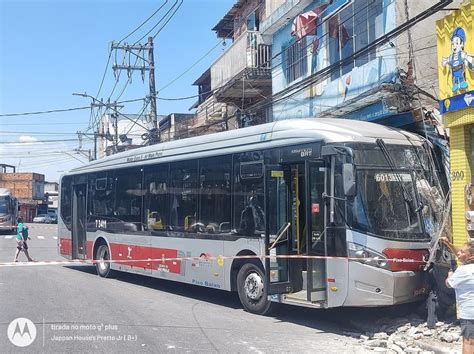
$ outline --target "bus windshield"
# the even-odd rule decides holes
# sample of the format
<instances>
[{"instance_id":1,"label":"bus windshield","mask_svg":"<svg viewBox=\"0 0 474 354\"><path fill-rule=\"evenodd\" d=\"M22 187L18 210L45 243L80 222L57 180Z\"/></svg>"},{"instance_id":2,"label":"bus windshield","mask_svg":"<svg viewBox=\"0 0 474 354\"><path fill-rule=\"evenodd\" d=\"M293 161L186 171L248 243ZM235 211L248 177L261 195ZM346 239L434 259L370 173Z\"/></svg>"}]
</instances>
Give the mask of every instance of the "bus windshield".
<instances>
[{"instance_id":1,"label":"bus windshield","mask_svg":"<svg viewBox=\"0 0 474 354\"><path fill-rule=\"evenodd\" d=\"M376 144L353 144L354 160L357 166L357 194L353 201L348 203L348 210L351 217L349 223L355 229L370 233L384 238L396 240L429 240L441 219L440 211L443 207L442 193L436 171L428 153L422 146L406 145L386 145L388 156L394 161L391 167L386 157Z\"/></svg>"},{"instance_id":2,"label":"bus windshield","mask_svg":"<svg viewBox=\"0 0 474 354\"><path fill-rule=\"evenodd\" d=\"M415 203L416 200L412 175L403 171L396 173L389 169L372 169L358 168L357 173L357 183L358 191L357 195L352 203L352 226L357 229L392 239L420 239L424 238L423 233ZM404 196L404 193L409 193L409 196Z\"/></svg>"},{"instance_id":3,"label":"bus windshield","mask_svg":"<svg viewBox=\"0 0 474 354\"><path fill-rule=\"evenodd\" d=\"M8 207L8 201L5 199L0 199L0 214L7 214L9 212Z\"/></svg>"}]
</instances>

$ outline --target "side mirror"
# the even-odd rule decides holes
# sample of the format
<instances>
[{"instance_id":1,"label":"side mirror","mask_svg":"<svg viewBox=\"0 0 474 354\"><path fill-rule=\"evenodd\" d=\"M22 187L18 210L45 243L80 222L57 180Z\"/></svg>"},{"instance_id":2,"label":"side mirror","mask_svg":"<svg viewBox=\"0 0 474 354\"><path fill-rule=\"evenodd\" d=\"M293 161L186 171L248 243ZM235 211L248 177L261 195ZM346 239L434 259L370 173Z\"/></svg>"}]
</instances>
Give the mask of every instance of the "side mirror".
<instances>
[{"instance_id":1,"label":"side mirror","mask_svg":"<svg viewBox=\"0 0 474 354\"><path fill-rule=\"evenodd\" d=\"M344 195L347 197L354 197L356 193L356 173L355 166L351 163L344 163L342 167L343 167L343 183Z\"/></svg>"}]
</instances>

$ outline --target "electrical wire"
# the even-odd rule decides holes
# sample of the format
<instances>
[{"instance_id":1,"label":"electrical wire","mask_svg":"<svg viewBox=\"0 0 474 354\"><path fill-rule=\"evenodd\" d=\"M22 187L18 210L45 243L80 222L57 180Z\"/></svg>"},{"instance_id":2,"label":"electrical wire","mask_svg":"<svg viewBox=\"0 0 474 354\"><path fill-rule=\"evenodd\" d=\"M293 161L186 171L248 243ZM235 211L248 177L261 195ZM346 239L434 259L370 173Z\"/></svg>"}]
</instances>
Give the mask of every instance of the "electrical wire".
<instances>
[{"instance_id":1,"label":"electrical wire","mask_svg":"<svg viewBox=\"0 0 474 354\"><path fill-rule=\"evenodd\" d=\"M85 107L78 107L63 109L55 109L43 111L36 111L30 112L14 113L0 114L0 117L11 117L18 116L37 115L44 114L57 113L82 110L89 109L90 109L90 105Z\"/></svg>"},{"instance_id":2,"label":"electrical wire","mask_svg":"<svg viewBox=\"0 0 474 354\"><path fill-rule=\"evenodd\" d=\"M195 62L184 71L175 78L169 82L159 89L158 90L159 92L162 91L171 85L182 77L186 74L191 70L205 58L216 48L222 43L223 43L224 39L223 39L214 46L209 50ZM167 99L162 99L165 100Z\"/></svg>"},{"instance_id":3,"label":"electrical wire","mask_svg":"<svg viewBox=\"0 0 474 354\"><path fill-rule=\"evenodd\" d=\"M166 1L155 11L144 21L137 27L131 32L126 36L119 41L120 44L122 42L132 35L137 31L143 26L152 18L167 4L168 0L164 0Z\"/></svg>"},{"instance_id":4,"label":"electrical wire","mask_svg":"<svg viewBox=\"0 0 474 354\"><path fill-rule=\"evenodd\" d=\"M138 43L148 36L155 28L159 26L161 22L165 19L179 1L180 0L175 0L175 2L172 6L172 7L168 9L168 10L153 27L144 35L134 43L134 45Z\"/></svg>"},{"instance_id":5,"label":"electrical wire","mask_svg":"<svg viewBox=\"0 0 474 354\"><path fill-rule=\"evenodd\" d=\"M161 32L174 16L179 9L182 5L184 1L185 0L179 0L181 1L177 7L176 8L171 15L159 30L153 35L153 39L155 39L160 32Z\"/></svg>"},{"instance_id":6,"label":"electrical wire","mask_svg":"<svg viewBox=\"0 0 474 354\"><path fill-rule=\"evenodd\" d=\"M4 114L0 114L0 117L19 116L25 115L44 114L59 112L65 112L69 111L78 110L88 109L91 107L76 107L78 108L73 108L53 110L33 112L15 113ZM157 96L157 99L164 100L171 100L169 101L180 100L190 99L192 98L199 97L199 95L195 95L191 96L176 98L166 98ZM147 98L135 98L137 99L126 100L116 103L123 103L136 102L141 100L145 100ZM215 93L219 88L215 89L205 93ZM423 48L421 49L428 49L434 46L432 46ZM421 37L424 38L432 36L432 35ZM392 48L386 48L381 50L387 50ZM398 56L395 53L394 57Z\"/></svg>"},{"instance_id":7,"label":"electrical wire","mask_svg":"<svg viewBox=\"0 0 474 354\"><path fill-rule=\"evenodd\" d=\"M29 145L45 143L53 143L62 142L75 141L75 142L79 139L59 139L57 140L42 140L23 142L2 141L0 141L0 144L23 145Z\"/></svg>"}]
</instances>

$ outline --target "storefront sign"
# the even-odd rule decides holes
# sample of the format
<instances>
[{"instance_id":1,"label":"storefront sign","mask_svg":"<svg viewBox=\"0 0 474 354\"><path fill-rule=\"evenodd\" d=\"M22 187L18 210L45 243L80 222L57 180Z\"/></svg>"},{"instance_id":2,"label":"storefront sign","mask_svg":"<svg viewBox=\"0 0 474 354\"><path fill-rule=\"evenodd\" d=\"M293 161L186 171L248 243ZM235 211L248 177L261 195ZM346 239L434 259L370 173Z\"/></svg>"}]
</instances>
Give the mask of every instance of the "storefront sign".
<instances>
[{"instance_id":1,"label":"storefront sign","mask_svg":"<svg viewBox=\"0 0 474 354\"><path fill-rule=\"evenodd\" d=\"M473 102L474 94L469 91L474 91L474 34L472 14L474 7L474 0L470 0L468 4L453 12L441 20L437 21L438 74L440 106L442 113L449 112L470 106Z\"/></svg>"}]
</instances>

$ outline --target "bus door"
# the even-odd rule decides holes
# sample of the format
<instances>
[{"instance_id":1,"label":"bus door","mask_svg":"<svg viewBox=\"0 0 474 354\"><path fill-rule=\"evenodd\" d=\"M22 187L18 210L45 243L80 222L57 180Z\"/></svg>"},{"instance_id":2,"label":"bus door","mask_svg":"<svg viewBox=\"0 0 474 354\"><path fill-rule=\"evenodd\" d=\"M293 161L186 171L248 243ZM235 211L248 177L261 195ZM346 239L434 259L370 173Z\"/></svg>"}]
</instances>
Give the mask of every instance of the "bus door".
<instances>
[{"instance_id":1,"label":"bus door","mask_svg":"<svg viewBox=\"0 0 474 354\"><path fill-rule=\"evenodd\" d=\"M265 254L266 282L269 295L288 293L294 291L294 286L291 274L291 261L286 256L291 254L291 234L290 229L291 223L289 209L289 188L288 184L290 171L289 169L280 165L271 165L265 167L265 224L266 228L265 233Z\"/></svg>"},{"instance_id":2,"label":"bus door","mask_svg":"<svg viewBox=\"0 0 474 354\"><path fill-rule=\"evenodd\" d=\"M325 203L323 199L323 193L325 192L326 170L325 165L323 160L306 161L305 166L306 187L305 192L306 208L305 206L307 225L305 255L310 256L317 256L315 258L307 258L306 263L306 270L307 268L306 278L307 300L311 302L326 300L327 296L326 289L326 262L324 258L319 259L318 256L326 256L325 214Z\"/></svg>"},{"instance_id":3,"label":"bus door","mask_svg":"<svg viewBox=\"0 0 474 354\"><path fill-rule=\"evenodd\" d=\"M72 212L72 255L73 259L86 259L86 200L87 183L82 183L73 185Z\"/></svg>"}]
</instances>

